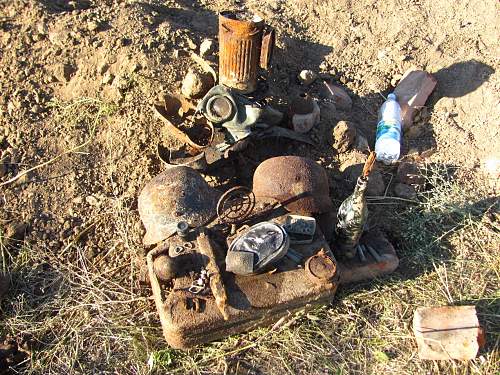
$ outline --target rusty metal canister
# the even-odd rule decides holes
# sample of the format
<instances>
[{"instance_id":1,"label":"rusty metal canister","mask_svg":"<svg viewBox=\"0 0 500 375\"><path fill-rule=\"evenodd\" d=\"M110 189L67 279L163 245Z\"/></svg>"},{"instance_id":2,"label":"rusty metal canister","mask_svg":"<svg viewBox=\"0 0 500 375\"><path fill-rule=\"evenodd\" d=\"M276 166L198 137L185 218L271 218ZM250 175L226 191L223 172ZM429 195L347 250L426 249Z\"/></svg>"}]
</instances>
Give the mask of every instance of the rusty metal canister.
<instances>
[{"instance_id":1,"label":"rusty metal canister","mask_svg":"<svg viewBox=\"0 0 500 375\"><path fill-rule=\"evenodd\" d=\"M274 31L265 25L264 21L259 16L253 16L243 12L232 12L226 11L219 14L219 78L221 83L226 86L236 90L241 93L250 93L256 90L257 86L257 69L260 66L266 70L270 61L274 44Z\"/></svg>"}]
</instances>

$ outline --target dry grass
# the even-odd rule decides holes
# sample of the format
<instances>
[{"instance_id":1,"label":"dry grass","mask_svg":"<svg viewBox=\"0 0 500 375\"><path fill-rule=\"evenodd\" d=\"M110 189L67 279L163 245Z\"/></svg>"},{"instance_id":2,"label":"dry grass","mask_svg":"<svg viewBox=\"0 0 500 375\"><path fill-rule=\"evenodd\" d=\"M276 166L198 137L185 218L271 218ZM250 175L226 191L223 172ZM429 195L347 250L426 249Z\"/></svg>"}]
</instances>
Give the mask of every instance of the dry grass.
<instances>
[{"instance_id":1,"label":"dry grass","mask_svg":"<svg viewBox=\"0 0 500 375\"><path fill-rule=\"evenodd\" d=\"M500 279L498 200L482 188L479 177L468 171L429 167L428 190L420 195L418 206L394 206L392 239L396 242L401 261L400 267L391 277L341 289L332 305L297 314L287 323L270 329L260 329L186 352L169 349L164 343L156 313L148 290L143 290L137 283L138 271L135 266L137 252L128 231L138 218L117 194L102 211L102 220L115 222L115 234L107 252L89 261L84 255L85 249L75 240L62 257L44 248L31 248L29 243L22 243L17 250L0 245L2 264L0 268L13 274L12 290L1 306L0 336L9 335L29 340L32 344L31 359L14 370L30 374L69 373L129 373L140 374L153 373L234 374L282 373L335 374L498 374L500 370L500 297L498 287ZM411 321L416 307L442 304L476 304L481 321L487 330L487 346L478 358L468 363L452 362L423 362L418 359L411 331ZM105 144L112 166L113 141L111 136ZM119 251L121 255L111 268L107 266L107 260ZM109 169L106 183L115 184L113 169Z\"/></svg>"}]
</instances>

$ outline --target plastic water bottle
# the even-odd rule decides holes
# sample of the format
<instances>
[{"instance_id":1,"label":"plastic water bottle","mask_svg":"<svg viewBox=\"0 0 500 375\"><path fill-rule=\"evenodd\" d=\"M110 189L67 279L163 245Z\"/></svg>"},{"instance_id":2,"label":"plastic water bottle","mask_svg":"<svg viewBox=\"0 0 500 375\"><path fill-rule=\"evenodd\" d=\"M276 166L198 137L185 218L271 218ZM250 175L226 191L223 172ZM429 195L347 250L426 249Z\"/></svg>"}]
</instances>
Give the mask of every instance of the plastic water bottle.
<instances>
[{"instance_id":1,"label":"plastic water bottle","mask_svg":"<svg viewBox=\"0 0 500 375\"><path fill-rule=\"evenodd\" d=\"M389 165L397 161L400 155L401 139L401 134L402 130L401 125L401 108L398 102L397 102L395 94L391 93L381 107L379 113L379 120L377 126L375 148L376 156L378 161L382 161L384 164Z\"/></svg>"}]
</instances>

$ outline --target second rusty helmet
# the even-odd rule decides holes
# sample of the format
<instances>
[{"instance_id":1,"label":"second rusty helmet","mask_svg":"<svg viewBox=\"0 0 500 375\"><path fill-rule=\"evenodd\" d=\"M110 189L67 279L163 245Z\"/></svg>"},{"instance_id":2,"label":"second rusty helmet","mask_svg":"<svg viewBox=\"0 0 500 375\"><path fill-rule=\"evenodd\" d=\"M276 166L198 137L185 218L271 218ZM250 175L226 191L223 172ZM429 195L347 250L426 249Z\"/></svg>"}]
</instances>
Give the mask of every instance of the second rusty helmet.
<instances>
[{"instance_id":1,"label":"second rusty helmet","mask_svg":"<svg viewBox=\"0 0 500 375\"><path fill-rule=\"evenodd\" d=\"M146 233L143 240L144 245L151 245L159 242L169 237L176 232L178 222L183 221L194 227L204 225L211 221L216 216L216 208L220 193L216 190L210 187L200 174L191 168L183 166L177 166L168 169L152 179L142 190L138 199L138 208L141 219L146 229Z\"/></svg>"},{"instance_id":2,"label":"second rusty helmet","mask_svg":"<svg viewBox=\"0 0 500 375\"><path fill-rule=\"evenodd\" d=\"M261 163L257 168L253 177L253 191L257 199L265 201L277 201L284 204L288 211L305 214L322 213L333 210L333 205L329 195L329 189L328 178L326 172L322 167L312 160L304 157L292 156L281 156L268 159Z\"/></svg>"}]
</instances>

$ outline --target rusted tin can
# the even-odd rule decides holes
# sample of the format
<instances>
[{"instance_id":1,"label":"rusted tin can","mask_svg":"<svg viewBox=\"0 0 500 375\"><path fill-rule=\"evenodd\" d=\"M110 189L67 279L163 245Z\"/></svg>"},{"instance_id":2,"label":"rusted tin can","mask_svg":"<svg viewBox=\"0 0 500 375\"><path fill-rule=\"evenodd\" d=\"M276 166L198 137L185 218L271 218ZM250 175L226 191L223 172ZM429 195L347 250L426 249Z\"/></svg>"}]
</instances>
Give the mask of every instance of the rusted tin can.
<instances>
[{"instance_id":1,"label":"rusted tin can","mask_svg":"<svg viewBox=\"0 0 500 375\"><path fill-rule=\"evenodd\" d=\"M274 30L265 25L264 21L259 16L255 16L242 12L234 12L224 11L219 16L219 77L220 83L241 93L250 93L256 90L257 86L257 71L259 66L264 69L268 68L272 55L274 44Z\"/></svg>"}]
</instances>

